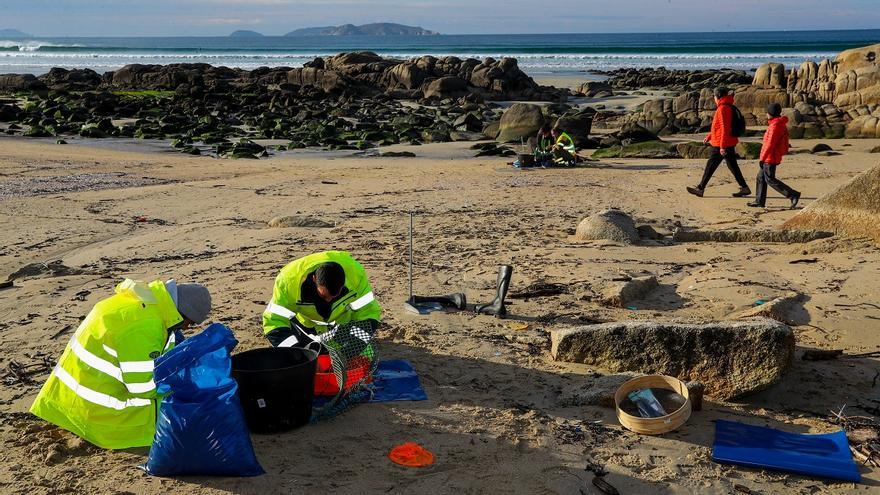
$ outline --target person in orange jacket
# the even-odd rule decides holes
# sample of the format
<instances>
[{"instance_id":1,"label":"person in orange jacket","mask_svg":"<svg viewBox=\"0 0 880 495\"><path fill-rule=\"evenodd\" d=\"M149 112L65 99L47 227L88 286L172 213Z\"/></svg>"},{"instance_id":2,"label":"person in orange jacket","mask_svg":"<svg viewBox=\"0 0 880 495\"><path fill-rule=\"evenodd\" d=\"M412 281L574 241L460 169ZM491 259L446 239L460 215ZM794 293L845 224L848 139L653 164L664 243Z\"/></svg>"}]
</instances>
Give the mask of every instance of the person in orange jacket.
<instances>
[{"instance_id":1,"label":"person in orange jacket","mask_svg":"<svg viewBox=\"0 0 880 495\"><path fill-rule=\"evenodd\" d=\"M699 184L693 187L687 187L688 192L701 198L709 181L722 161L725 161L730 171L741 188L731 195L735 197L743 197L751 195L751 191L747 184L737 163L735 148L739 141L737 137L733 135L733 111L734 97L728 88L719 87L714 90L715 101L717 108L713 118L710 132L703 141L714 147L713 152L706 164L702 178Z\"/></svg>"},{"instance_id":2,"label":"person in orange jacket","mask_svg":"<svg viewBox=\"0 0 880 495\"><path fill-rule=\"evenodd\" d=\"M768 128L764 136L759 161L759 171L757 176L755 201L748 203L749 207L765 207L767 186L771 187L791 201L791 209L796 208L801 194L776 178L776 168L782 161L784 155L789 151L789 136L787 128L788 118L781 115L782 108L779 103L773 103L767 106Z\"/></svg>"}]
</instances>

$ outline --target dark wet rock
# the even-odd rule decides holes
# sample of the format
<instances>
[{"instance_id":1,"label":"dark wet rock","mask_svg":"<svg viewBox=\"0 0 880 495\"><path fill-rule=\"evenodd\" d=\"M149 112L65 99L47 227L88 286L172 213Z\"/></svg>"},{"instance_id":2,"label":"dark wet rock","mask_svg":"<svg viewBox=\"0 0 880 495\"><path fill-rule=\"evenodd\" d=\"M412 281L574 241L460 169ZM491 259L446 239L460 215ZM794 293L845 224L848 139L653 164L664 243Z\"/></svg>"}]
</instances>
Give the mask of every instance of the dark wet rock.
<instances>
[{"instance_id":1,"label":"dark wet rock","mask_svg":"<svg viewBox=\"0 0 880 495\"><path fill-rule=\"evenodd\" d=\"M833 149L830 145L823 143L818 143L811 148L810 153L815 154L823 152L833 151Z\"/></svg>"},{"instance_id":2,"label":"dark wet rock","mask_svg":"<svg viewBox=\"0 0 880 495\"><path fill-rule=\"evenodd\" d=\"M606 148L600 148L593 153L592 158L600 159L617 158L643 158L660 159L681 158L676 146L662 141L649 141L634 144L613 146Z\"/></svg>"},{"instance_id":3,"label":"dark wet rock","mask_svg":"<svg viewBox=\"0 0 880 495\"><path fill-rule=\"evenodd\" d=\"M565 113L555 121L554 126L565 131L573 138L578 149L583 149L587 147L594 117L597 111L593 109L588 107L583 110Z\"/></svg>"},{"instance_id":4,"label":"dark wet rock","mask_svg":"<svg viewBox=\"0 0 880 495\"><path fill-rule=\"evenodd\" d=\"M676 145L676 150L681 157L687 159L707 159L713 154L713 148L705 143L701 142L688 142Z\"/></svg>"},{"instance_id":5,"label":"dark wet rock","mask_svg":"<svg viewBox=\"0 0 880 495\"><path fill-rule=\"evenodd\" d=\"M33 74L0 74L0 91L32 91L44 89L47 87L40 81Z\"/></svg>"}]
</instances>

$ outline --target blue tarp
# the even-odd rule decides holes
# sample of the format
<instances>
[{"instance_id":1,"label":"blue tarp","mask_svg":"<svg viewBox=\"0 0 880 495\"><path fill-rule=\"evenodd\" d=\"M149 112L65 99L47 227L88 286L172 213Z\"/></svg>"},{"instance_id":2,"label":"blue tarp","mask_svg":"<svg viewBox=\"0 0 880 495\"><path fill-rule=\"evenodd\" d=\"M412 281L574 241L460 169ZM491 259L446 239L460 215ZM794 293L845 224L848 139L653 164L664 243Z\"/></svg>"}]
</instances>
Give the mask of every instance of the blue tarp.
<instances>
[{"instance_id":1,"label":"blue tarp","mask_svg":"<svg viewBox=\"0 0 880 495\"><path fill-rule=\"evenodd\" d=\"M408 401L416 401L427 400L427 396L413 367L409 362L402 360L390 360L386 361L380 361L374 377L374 390L371 402Z\"/></svg>"},{"instance_id":2,"label":"blue tarp","mask_svg":"<svg viewBox=\"0 0 880 495\"><path fill-rule=\"evenodd\" d=\"M774 429L721 420L716 421L715 442L713 448L713 460L720 463L733 464L756 468L780 470L810 476L837 479L854 482L860 482L860 473L852 458L845 431L827 434L800 434L784 432Z\"/></svg>"},{"instance_id":3,"label":"blue tarp","mask_svg":"<svg viewBox=\"0 0 880 495\"><path fill-rule=\"evenodd\" d=\"M418 401L427 400L427 395L421 384L418 376L410 362L403 360L388 360L379 362L368 390L355 392L352 397L353 402L380 402L403 401ZM330 400L328 397L316 396L313 403L313 408L320 409Z\"/></svg>"}]
</instances>

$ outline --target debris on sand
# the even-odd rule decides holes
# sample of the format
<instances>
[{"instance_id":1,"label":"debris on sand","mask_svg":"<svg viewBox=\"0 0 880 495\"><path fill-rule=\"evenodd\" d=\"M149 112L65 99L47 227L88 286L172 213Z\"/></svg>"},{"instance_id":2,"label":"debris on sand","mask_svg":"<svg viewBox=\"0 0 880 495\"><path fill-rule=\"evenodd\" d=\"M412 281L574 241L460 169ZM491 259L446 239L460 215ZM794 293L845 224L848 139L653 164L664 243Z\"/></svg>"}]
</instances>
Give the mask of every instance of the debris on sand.
<instances>
[{"instance_id":1,"label":"debris on sand","mask_svg":"<svg viewBox=\"0 0 880 495\"><path fill-rule=\"evenodd\" d=\"M45 275L56 276L66 276L83 274L82 270L65 266L61 260L55 260L47 263L39 262L31 263L26 265L9 275L7 279L9 281L20 279L38 277Z\"/></svg>"},{"instance_id":2,"label":"debris on sand","mask_svg":"<svg viewBox=\"0 0 880 495\"><path fill-rule=\"evenodd\" d=\"M315 217L295 216L284 216L282 217L275 217L268 222L268 227L273 228L289 228L293 227L314 228L330 228L335 227L335 224Z\"/></svg>"},{"instance_id":3,"label":"debris on sand","mask_svg":"<svg viewBox=\"0 0 880 495\"><path fill-rule=\"evenodd\" d=\"M791 328L772 319L760 318L747 321L726 321L701 324L670 322L633 321L581 326L551 332L551 355L558 361L582 363L617 372L625 371L674 376L684 381L699 380L705 385L707 395L717 399L728 400L767 388L779 380L792 363L795 351L795 338Z\"/></svg>"}]
</instances>

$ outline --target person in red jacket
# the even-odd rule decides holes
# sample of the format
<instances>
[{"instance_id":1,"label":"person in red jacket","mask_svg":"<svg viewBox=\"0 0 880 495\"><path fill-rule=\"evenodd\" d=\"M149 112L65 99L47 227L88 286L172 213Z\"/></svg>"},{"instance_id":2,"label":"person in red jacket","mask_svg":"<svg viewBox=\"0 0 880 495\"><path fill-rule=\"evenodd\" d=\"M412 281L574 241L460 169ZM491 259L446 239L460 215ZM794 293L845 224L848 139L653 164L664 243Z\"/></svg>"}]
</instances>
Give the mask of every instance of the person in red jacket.
<instances>
[{"instance_id":1,"label":"person in red jacket","mask_svg":"<svg viewBox=\"0 0 880 495\"><path fill-rule=\"evenodd\" d=\"M728 88L719 87L714 90L715 101L717 108L713 118L710 132L703 142L710 144L714 149L705 167L703 175L699 185L692 187L687 187L688 192L701 198L709 181L722 161L725 161L730 171L741 188L731 195L735 197L742 197L749 196L751 192L737 163L735 148L739 141L733 134L733 111L734 97Z\"/></svg>"},{"instance_id":2,"label":"person in red jacket","mask_svg":"<svg viewBox=\"0 0 880 495\"><path fill-rule=\"evenodd\" d=\"M769 124L764 136L759 161L759 171L757 176L755 201L747 204L751 207L765 207L767 189L768 185L790 200L792 209L796 208L801 194L776 178L776 168L782 161L784 155L789 151L789 136L787 128L788 118L781 115L782 108L779 103L768 104L767 111Z\"/></svg>"}]
</instances>

